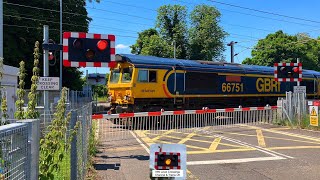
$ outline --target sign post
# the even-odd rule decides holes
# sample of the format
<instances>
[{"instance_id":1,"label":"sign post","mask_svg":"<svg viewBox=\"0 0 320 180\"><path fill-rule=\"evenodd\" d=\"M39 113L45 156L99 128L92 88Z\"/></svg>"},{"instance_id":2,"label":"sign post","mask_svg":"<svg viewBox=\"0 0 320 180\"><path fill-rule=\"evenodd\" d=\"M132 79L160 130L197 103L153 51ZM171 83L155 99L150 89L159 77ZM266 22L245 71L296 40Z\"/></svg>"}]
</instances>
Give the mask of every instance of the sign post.
<instances>
[{"instance_id":1,"label":"sign post","mask_svg":"<svg viewBox=\"0 0 320 180\"><path fill-rule=\"evenodd\" d=\"M317 126L319 125L318 120L319 122L318 117L318 106L309 106L310 121L310 125L313 126Z\"/></svg>"},{"instance_id":2,"label":"sign post","mask_svg":"<svg viewBox=\"0 0 320 180\"><path fill-rule=\"evenodd\" d=\"M186 149L186 145L182 144L152 144L150 147L150 165L149 167L151 172L150 173L150 178L153 179L161 178L180 179L187 179L186 173L187 167L186 162L187 156Z\"/></svg>"},{"instance_id":3,"label":"sign post","mask_svg":"<svg viewBox=\"0 0 320 180\"><path fill-rule=\"evenodd\" d=\"M306 93L306 86L294 86L294 93Z\"/></svg>"},{"instance_id":4,"label":"sign post","mask_svg":"<svg viewBox=\"0 0 320 180\"><path fill-rule=\"evenodd\" d=\"M37 90L42 90L46 91L53 90L59 90L59 77L40 77L37 84Z\"/></svg>"}]
</instances>

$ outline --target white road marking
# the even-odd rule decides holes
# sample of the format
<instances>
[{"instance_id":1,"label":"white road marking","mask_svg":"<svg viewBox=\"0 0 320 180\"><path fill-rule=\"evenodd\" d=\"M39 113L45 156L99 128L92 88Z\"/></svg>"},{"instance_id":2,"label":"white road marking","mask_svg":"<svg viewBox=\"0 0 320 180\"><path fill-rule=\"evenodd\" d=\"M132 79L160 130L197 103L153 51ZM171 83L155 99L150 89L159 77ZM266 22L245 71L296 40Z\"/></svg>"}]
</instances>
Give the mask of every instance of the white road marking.
<instances>
[{"instance_id":1,"label":"white road marking","mask_svg":"<svg viewBox=\"0 0 320 180\"><path fill-rule=\"evenodd\" d=\"M254 148L258 151L268 154L275 157L279 157L280 156L292 159L295 158L281 153L264 148L257 146L249 144L250 143L243 142L239 140L233 139L219 135L215 135L213 136L219 137L221 138L229 141L232 142L242 145L247 146L253 148Z\"/></svg>"},{"instance_id":2,"label":"white road marking","mask_svg":"<svg viewBox=\"0 0 320 180\"><path fill-rule=\"evenodd\" d=\"M201 131L207 134L210 134L215 137L219 137L221 138L229 141L232 142L249 147L257 149L257 151L259 151L270 155L275 157L280 156L288 158L293 159L293 157L280 153L264 148L247 143L239 140L234 139L219 135L211 133L211 132L203 130L199 130L198 132L202 132Z\"/></svg>"},{"instance_id":3,"label":"white road marking","mask_svg":"<svg viewBox=\"0 0 320 180\"><path fill-rule=\"evenodd\" d=\"M276 156L274 157L264 157L252 158L234 159L217 160L199 161L191 161L187 162L187 165L200 165L217 164L221 164L238 163L244 163L249 162L262 161L279 160L283 160L287 158Z\"/></svg>"},{"instance_id":4,"label":"white road marking","mask_svg":"<svg viewBox=\"0 0 320 180\"><path fill-rule=\"evenodd\" d=\"M136 135L131 131L130 132L132 135L138 142L146 151L149 155L150 153L150 152L149 148L144 145L146 144L144 144L139 140L141 139L138 139Z\"/></svg>"}]
</instances>

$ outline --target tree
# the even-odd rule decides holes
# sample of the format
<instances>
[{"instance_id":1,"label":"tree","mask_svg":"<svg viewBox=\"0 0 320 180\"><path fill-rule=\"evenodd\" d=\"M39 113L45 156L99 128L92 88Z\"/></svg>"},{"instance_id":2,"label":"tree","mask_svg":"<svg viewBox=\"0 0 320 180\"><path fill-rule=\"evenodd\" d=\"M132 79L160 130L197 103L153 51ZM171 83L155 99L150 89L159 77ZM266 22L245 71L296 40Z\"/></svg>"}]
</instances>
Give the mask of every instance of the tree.
<instances>
[{"instance_id":1,"label":"tree","mask_svg":"<svg viewBox=\"0 0 320 180\"><path fill-rule=\"evenodd\" d=\"M161 6L158 10L158 13L156 25L156 28L158 28L160 38L154 37L154 41L151 42L157 41L160 39L164 39L167 43L169 45L175 43L176 47L176 57L182 59L186 59L187 57L188 40L187 29L187 9L185 6L177 5L163 5L165 6ZM173 51L169 52L161 53L165 55L170 54L171 58L173 55ZM172 48L167 48L164 50L169 50ZM164 45L163 41L162 43L161 41L162 45Z\"/></svg>"},{"instance_id":2,"label":"tree","mask_svg":"<svg viewBox=\"0 0 320 180\"><path fill-rule=\"evenodd\" d=\"M135 54L148 55L160 57L173 57L172 52L172 47L162 38L161 38L156 30L152 28L140 32L139 36L135 44L131 46L131 53Z\"/></svg>"},{"instance_id":3,"label":"tree","mask_svg":"<svg viewBox=\"0 0 320 180\"><path fill-rule=\"evenodd\" d=\"M136 54L141 54L143 48L148 45L146 41L153 35L158 35L158 33L156 29L152 28L145 30L139 33L138 34L138 38L135 44L130 46L131 50L131 53Z\"/></svg>"},{"instance_id":4,"label":"tree","mask_svg":"<svg viewBox=\"0 0 320 180\"><path fill-rule=\"evenodd\" d=\"M149 39L145 39L145 44L147 44L148 45L144 47L141 52L142 55L151 55L159 57L174 57L171 55L172 49L168 43L157 35L151 35Z\"/></svg>"},{"instance_id":5,"label":"tree","mask_svg":"<svg viewBox=\"0 0 320 180\"><path fill-rule=\"evenodd\" d=\"M257 44L251 52L252 58L246 58L243 62L243 64L252 64L266 66L273 66L277 62L296 62L297 58L300 58L300 60L303 64L303 68L306 69L320 70L319 65L319 61L320 53L319 55L320 46L320 42L316 40L310 39L310 37L301 34L293 35L289 35L281 31L277 31L277 32L270 34L264 39L259 40Z\"/></svg>"},{"instance_id":6,"label":"tree","mask_svg":"<svg viewBox=\"0 0 320 180\"><path fill-rule=\"evenodd\" d=\"M191 27L189 31L190 45L190 59L194 59L207 60L211 61L215 58L217 59L221 59L222 54L225 49L223 43L224 39L227 34L219 25L220 18L221 14L215 7L206 5L197 5L191 13L190 20L191 18L191 23L192 29Z\"/></svg>"},{"instance_id":7,"label":"tree","mask_svg":"<svg viewBox=\"0 0 320 180\"><path fill-rule=\"evenodd\" d=\"M25 64L27 75L26 88L30 88L32 72L33 64L31 60L32 59L33 45L35 41L43 39L43 25L46 24L50 26L50 38L59 43L60 36L59 35L59 1L39 0L21 0L17 1L11 0L4 0L4 55L5 59L4 63L11 66L18 66L20 59L25 59L26 64ZM85 0L69 0L63 3L63 31L87 32L89 23L91 21L85 8L86 2ZM63 68L63 85L72 89L77 89L81 88L81 72L76 68ZM49 63L53 64L50 68L50 76L59 76L59 53L58 53L55 61ZM43 67L43 63L41 60L39 66ZM40 68L41 72L44 68Z\"/></svg>"},{"instance_id":8,"label":"tree","mask_svg":"<svg viewBox=\"0 0 320 180\"><path fill-rule=\"evenodd\" d=\"M149 55L161 57L167 57L174 58L174 46L176 46L176 58L183 59L192 59L213 60L220 61L224 59L221 55L224 50L223 42L226 35L227 35L218 24L220 20L220 14L218 10L213 7L204 5L197 6L191 14L191 27L188 31L187 22L187 10L185 6L177 5L164 5L159 8L156 24L156 29L153 28L145 30L139 33L139 37L134 45L130 46L133 54Z\"/></svg>"}]
</instances>

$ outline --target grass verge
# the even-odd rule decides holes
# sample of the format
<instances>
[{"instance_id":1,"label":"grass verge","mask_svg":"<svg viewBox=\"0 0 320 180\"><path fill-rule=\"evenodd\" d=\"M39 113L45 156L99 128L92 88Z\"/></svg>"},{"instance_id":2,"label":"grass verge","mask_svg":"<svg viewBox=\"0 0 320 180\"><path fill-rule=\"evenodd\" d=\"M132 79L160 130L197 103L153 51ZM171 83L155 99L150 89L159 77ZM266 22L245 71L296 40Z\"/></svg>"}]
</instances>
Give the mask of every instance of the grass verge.
<instances>
[{"instance_id":1,"label":"grass verge","mask_svg":"<svg viewBox=\"0 0 320 180\"><path fill-rule=\"evenodd\" d=\"M64 158L59 162L60 168L59 170L54 172L53 175L54 173L54 179L61 180L69 180L70 178L71 169L70 168L70 149L65 152L63 152L64 156ZM55 155L57 159L59 157L57 156L61 153L56 153Z\"/></svg>"},{"instance_id":2,"label":"grass verge","mask_svg":"<svg viewBox=\"0 0 320 180\"><path fill-rule=\"evenodd\" d=\"M98 97L98 102L107 102L108 97L106 96L102 96L104 97Z\"/></svg>"}]
</instances>

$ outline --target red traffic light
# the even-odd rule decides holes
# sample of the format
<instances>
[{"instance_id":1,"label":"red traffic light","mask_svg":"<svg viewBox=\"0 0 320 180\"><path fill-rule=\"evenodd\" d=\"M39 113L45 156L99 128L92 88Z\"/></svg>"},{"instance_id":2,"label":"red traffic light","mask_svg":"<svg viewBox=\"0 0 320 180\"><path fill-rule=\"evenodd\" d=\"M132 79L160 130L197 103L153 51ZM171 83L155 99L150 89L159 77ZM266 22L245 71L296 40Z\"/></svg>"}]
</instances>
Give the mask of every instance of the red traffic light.
<instances>
[{"instance_id":1,"label":"red traffic light","mask_svg":"<svg viewBox=\"0 0 320 180\"><path fill-rule=\"evenodd\" d=\"M54 56L52 52L49 52L49 60L53 60L54 58Z\"/></svg>"},{"instance_id":2,"label":"red traffic light","mask_svg":"<svg viewBox=\"0 0 320 180\"><path fill-rule=\"evenodd\" d=\"M298 67L294 67L293 70L296 74L297 73L299 72L299 68Z\"/></svg>"},{"instance_id":3,"label":"red traffic light","mask_svg":"<svg viewBox=\"0 0 320 180\"><path fill-rule=\"evenodd\" d=\"M97 47L100 51L104 51L108 46L108 42L105 40L100 40L99 42L98 40Z\"/></svg>"},{"instance_id":4,"label":"red traffic light","mask_svg":"<svg viewBox=\"0 0 320 180\"><path fill-rule=\"evenodd\" d=\"M95 55L95 52L93 50L89 49L88 49L86 53L87 54L85 54L87 59L93 59Z\"/></svg>"}]
</instances>

